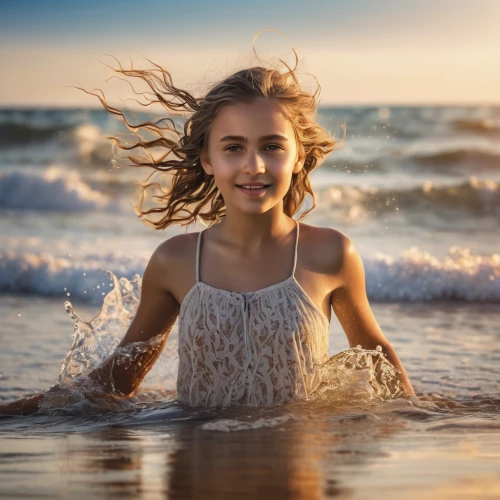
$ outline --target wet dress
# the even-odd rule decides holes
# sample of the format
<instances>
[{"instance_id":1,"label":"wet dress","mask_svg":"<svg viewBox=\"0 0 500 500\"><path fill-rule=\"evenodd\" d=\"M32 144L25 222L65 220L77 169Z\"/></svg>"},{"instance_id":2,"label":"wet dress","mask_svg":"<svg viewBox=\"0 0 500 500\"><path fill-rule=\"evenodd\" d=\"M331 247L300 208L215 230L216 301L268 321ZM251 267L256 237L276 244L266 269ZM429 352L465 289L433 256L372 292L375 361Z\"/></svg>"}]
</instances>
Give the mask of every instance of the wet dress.
<instances>
[{"instance_id":1,"label":"wet dress","mask_svg":"<svg viewBox=\"0 0 500 500\"><path fill-rule=\"evenodd\" d=\"M199 232L196 257L196 282L183 299L179 314L179 338L178 342L179 360L177 384L178 400L191 406L228 406L236 403L254 405L273 405L306 398L320 384L319 368L328 358L328 344L329 322L325 315L312 301L295 278L300 225L297 221L295 247L292 273L286 280L253 292L234 292L214 287L200 280L200 266L203 232Z\"/></svg>"}]
</instances>

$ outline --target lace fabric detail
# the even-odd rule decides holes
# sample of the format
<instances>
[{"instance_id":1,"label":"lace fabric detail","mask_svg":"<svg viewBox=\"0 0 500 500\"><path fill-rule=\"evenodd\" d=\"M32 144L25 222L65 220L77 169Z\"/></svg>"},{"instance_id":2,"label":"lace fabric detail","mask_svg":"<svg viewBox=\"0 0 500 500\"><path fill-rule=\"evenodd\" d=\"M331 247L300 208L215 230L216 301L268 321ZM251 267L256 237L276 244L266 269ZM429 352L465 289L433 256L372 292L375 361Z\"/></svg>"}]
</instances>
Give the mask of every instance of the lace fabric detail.
<instances>
[{"instance_id":1,"label":"lace fabric detail","mask_svg":"<svg viewBox=\"0 0 500 500\"><path fill-rule=\"evenodd\" d=\"M328 360L328 320L311 300L294 277L294 270L287 280L255 292L241 293L218 289L199 281L199 248L198 244L197 267L197 282L184 298L179 315L179 363L177 383L178 400L191 406L228 406L232 404L268 405L285 403L297 399L305 399L320 385L320 367ZM299 227L297 223L297 249ZM295 250L294 267L295 271L296 254Z\"/></svg>"}]
</instances>

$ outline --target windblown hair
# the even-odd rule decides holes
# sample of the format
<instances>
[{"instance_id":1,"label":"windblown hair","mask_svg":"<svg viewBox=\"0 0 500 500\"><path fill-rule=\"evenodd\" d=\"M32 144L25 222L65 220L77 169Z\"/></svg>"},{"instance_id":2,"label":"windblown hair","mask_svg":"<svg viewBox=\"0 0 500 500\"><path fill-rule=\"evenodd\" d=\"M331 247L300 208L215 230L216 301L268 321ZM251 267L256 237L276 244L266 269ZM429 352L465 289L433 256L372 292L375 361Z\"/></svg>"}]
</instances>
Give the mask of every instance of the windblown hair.
<instances>
[{"instance_id":1,"label":"windblown hair","mask_svg":"<svg viewBox=\"0 0 500 500\"><path fill-rule=\"evenodd\" d=\"M257 98L269 98L278 103L284 115L292 123L300 156L305 159L303 167L299 173L293 174L290 188L284 199L284 212L291 217L299 210L308 193L312 198L312 205L300 218L312 210L316 205L315 197L309 181L309 174L327 154L335 149L337 140L316 122L320 85L314 94L303 91L294 70L287 66L288 71L284 73L258 66L238 71L215 85L202 98L197 98L186 91L174 86L170 72L149 60L155 69L145 70L125 69L118 62L119 68L113 71L128 77L139 78L147 83L152 92L139 93L131 86L135 94L144 97L149 103L138 102L143 106L159 103L172 115L187 112L191 116L185 121L183 133L179 132L173 118L164 118L156 122L148 121L135 125L129 123L123 112L109 105L102 93L84 92L98 97L106 110L121 117L130 131L148 130L157 136L153 140L145 141L136 133L139 142L129 146L115 137L109 137L118 148L125 150L141 148L148 154L148 158L128 156L133 166L153 169L146 181L142 183L142 196L135 208L138 216L148 225L157 229L164 229L175 222L185 226L200 218L210 225L225 216L225 202L215 183L213 176L205 174L200 161L200 154L207 149L211 127L220 110L225 106L241 102L250 103ZM153 148L165 148L165 154L155 159L150 153ZM163 175L170 175L171 181L167 189L161 182ZM156 206L145 208L145 201L156 200ZM156 195L147 196L150 188L156 188Z\"/></svg>"}]
</instances>

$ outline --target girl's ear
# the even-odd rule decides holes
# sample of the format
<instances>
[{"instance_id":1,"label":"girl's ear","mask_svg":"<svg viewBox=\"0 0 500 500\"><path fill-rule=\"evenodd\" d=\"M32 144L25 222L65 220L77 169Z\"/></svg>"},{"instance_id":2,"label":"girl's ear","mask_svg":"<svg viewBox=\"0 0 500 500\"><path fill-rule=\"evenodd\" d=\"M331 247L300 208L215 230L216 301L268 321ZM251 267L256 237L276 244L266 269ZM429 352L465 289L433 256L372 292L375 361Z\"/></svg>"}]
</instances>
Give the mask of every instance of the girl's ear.
<instances>
[{"instance_id":1,"label":"girl's ear","mask_svg":"<svg viewBox=\"0 0 500 500\"><path fill-rule=\"evenodd\" d=\"M213 170L208 152L209 151L202 151L200 155L200 160L202 167L207 175L213 175Z\"/></svg>"},{"instance_id":2,"label":"girl's ear","mask_svg":"<svg viewBox=\"0 0 500 500\"><path fill-rule=\"evenodd\" d=\"M299 173L302 169L304 165L305 161L305 157L300 157L299 155L299 157L293 168L293 173L295 174Z\"/></svg>"}]
</instances>

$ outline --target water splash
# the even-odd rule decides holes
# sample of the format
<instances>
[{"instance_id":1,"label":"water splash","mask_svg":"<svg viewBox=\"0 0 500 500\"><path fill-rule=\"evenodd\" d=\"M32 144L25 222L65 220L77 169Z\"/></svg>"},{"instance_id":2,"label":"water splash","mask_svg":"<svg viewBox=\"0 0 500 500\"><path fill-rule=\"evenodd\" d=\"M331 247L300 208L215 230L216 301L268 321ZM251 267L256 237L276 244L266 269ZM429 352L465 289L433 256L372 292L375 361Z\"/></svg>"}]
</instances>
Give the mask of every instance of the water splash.
<instances>
[{"instance_id":1,"label":"water splash","mask_svg":"<svg viewBox=\"0 0 500 500\"><path fill-rule=\"evenodd\" d=\"M377 346L376 350L366 350L358 346L347 350L342 351L331 357L320 369L321 384L311 397L312 400L334 406L343 406L362 405L403 398L408 398L408 394L402 385L400 379L400 372L386 359L381 347Z\"/></svg>"},{"instance_id":2,"label":"water splash","mask_svg":"<svg viewBox=\"0 0 500 500\"><path fill-rule=\"evenodd\" d=\"M130 281L125 278L118 279L113 273L107 272L112 289L105 297L100 313L90 320L86 320L79 316L69 301L64 303L66 310L73 322L73 344L63 360L55 385L45 395L41 410L59 410L64 407L68 411L79 413L96 410L139 410L154 404L163 403L176 399L172 395L177 369L177 348L176 337L168 342L164 352L144 381L140 392L132 397L124 398L116 395L113 390L114 384L111 380L111 390L102 386L96 379L88 375L106 360L111 360L118 366L122 365L126 370L135 368L150 359L156 358L155 354L163 348L168 333L157 335L148 341L134 342L122 347L118 347L135 315L140 301L142 279L137 275Z\"/></svg>"},{"instance_id":3,"label":"water splash","mask_svg":"<svg viewBox=\"0 0 500 500\"><path fill-rule=\"evenodd\" d=\"M55 386L45 394L42 410L54 411L64 408L66 412L88 413L92 412L153 409L176 398L175 387L178 367L177 340L176 332L165 342L167 334L158 335L146 342L136 342L123 347L118 347L136 313L140 300L142 280L137 274L131 281L124 278L119 279L112 273L108 271L109 285L113 288L105 297L100 313L88 321L79 316L69 301L65 303L66 310L73 322L73 343L63 361ZM359 346L333 355L326 363L318 368L319 382L318 388L308 400L339 407L366 405L408 396L401 385L398 372L386 359L379 346L376 350L364 350ZM112 360L126 369L134 370L137 365L148 362L165 344L165 350L134 396L125 398L115 394L89 374L106 360Z\"/></svg>"},{"instance_id":4,"label":"water splash","mask_svg":"<svg viewBox=\"0 0 500 500\"><path fill-rule=\"evenodd\" d=\"M124 278L118 279L113 273L108 273L113 289L105 296L101 312L89 321L83 319L76 313L71 303L67 301L64 305L67 312L73 322L73 343L62 364L59 376L57 380L58 384L70 383L75 378L85 374L91 369L97 366L108 357L112 355L131 322L139 304L141 289L141 278L137 275L130 281Z\"/></svg>"}]
</instances>

